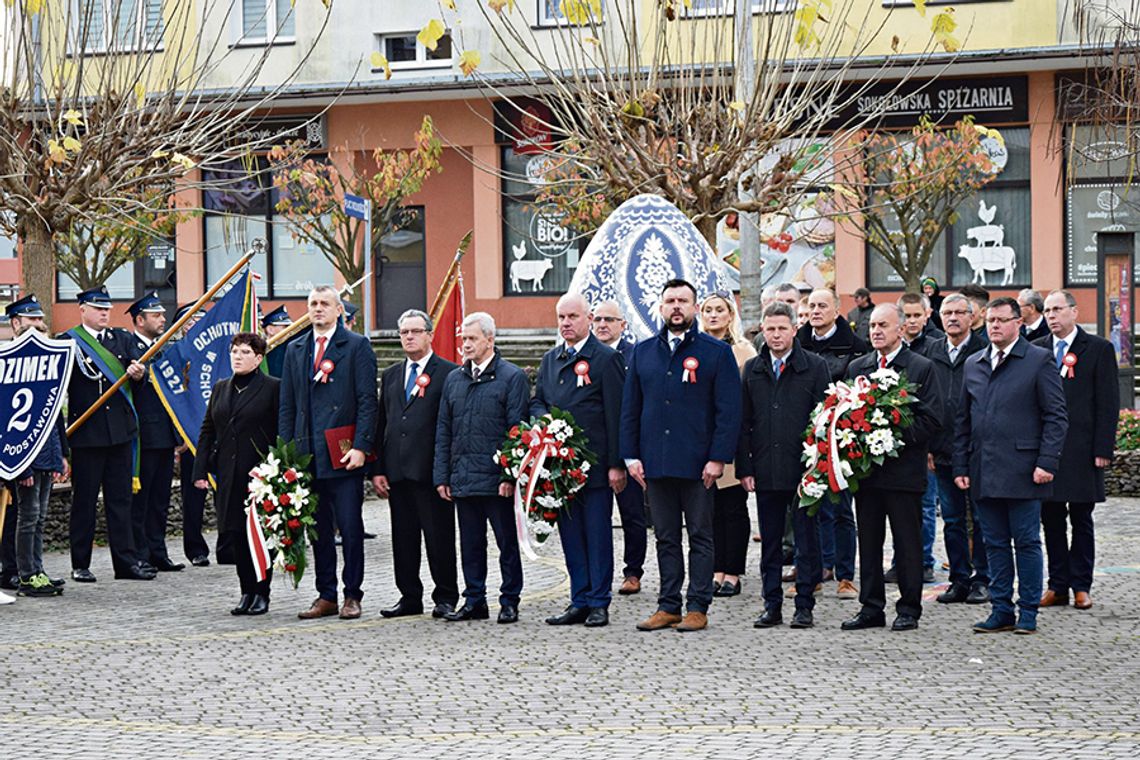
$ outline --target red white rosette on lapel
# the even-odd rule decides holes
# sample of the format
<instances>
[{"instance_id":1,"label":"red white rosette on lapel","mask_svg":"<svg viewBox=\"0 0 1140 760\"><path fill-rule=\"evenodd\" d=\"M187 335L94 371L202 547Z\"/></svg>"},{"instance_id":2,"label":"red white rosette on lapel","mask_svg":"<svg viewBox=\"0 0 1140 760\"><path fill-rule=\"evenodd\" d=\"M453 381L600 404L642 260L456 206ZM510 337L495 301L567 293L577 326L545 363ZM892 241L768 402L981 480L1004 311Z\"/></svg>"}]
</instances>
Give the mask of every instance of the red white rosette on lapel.
<instances>
[{"instance_id":1,"label":"red white rosette on lapel","mask_svg":"<svg viewBox=\"0 0 1140 760\"><path fill-rule=\"evenodd\" d=\"M430 385L431 379L427 374L419 374L415 381L416 389L412 396L423 398L425 395L426 388Z\"/></svg>"},{"instance_id":2,"label":"red white rosette on lapel","mask_svg":"<svg viewBox=\"0 0 1140 760\"><path fill-rule=\"evenodd\" d=\"M1075 375L1074 369L1077 362L1077 358L1075 354L1070 351L1063 356L1060 371L1060 376L1063 378L1073 378Z\"/></svg>"},{"instance_id":3,"label":"red white rosette on lapel","mask_svg":"<svg viewBox=\"0 0 1140 760\"><path fill-rule=\"evenodd\" d=\"M585 361L584 360L577 362L574 366L574 371L577 378L577 387L581 387L592 384L589 375L590 365Z\"/></svg>"},{"instance_id":4,"label":"red white rosette on lapel","mask_svg":"<svg viewBox=\"0 0 1140 760\"><path fill-rule=\"evenodd\" d=\"M696 372L699 366L699 361L694 357L690 356L683 360L683 367L682 382L689 383L695 383L697 380Z\"/></svg>"},{"instance_id":5,"label":"red white rosette on lapel","mask_svg":"<svg viewBox=\"0 0 1140 760\"><path fill-rule=\"evenodd\" d=\"M329 378L335 367L335 363L328 359L324 359L319 363L317 371L313 378L314 381L323 383L327 383Z\"/></svg>"}]
</instances>

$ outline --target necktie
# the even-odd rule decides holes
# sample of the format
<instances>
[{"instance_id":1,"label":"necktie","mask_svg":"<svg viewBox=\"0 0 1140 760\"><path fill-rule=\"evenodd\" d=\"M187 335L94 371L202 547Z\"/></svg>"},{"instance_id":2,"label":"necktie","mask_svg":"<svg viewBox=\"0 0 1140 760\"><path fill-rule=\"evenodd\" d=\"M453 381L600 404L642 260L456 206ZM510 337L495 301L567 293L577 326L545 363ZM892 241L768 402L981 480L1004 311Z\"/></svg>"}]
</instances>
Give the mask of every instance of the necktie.
<instances>
[{"instance_id":1,"label":"necktie","mask_svg":"<svg viewBox=\"0 0 1140 760\"><path fill-rule=\"evenodd\" d=\"M1004 350L1000 349L999 350L996 355L996 360L994 364L994 369L1000 366L1004 360L1005 356Z\"/></svg>"},{"instance_id":2,"label":"necktie","mask_svg":"<svg viewBox=\"0 0 1140 760\"><path fill-rule=\"evenodd\" d=\"M955 363L960 347L961 346L953 346L948 343L948 353L951 363Z\"/></svg>"},{"instance_id":3,"label":"necktie","mask_svg":"<svg viewBox=\"0 0 1140 760\"><path fill-rule=\"evenodd\" d=\"M678 349L681 343L681 338L675 337L671 339L672 351L674 354Z\"/></svg>"},{"instance_id":4,"label":"necktie","mask_svg":"<svg viewBox=\"0 0 1140 760\"><path fill-rule=\"evenodd\" d=\"M1055 356L1056 364L1058 369L1062 366L1064 357L1066 353L1067 345L1066 341L1062 340L1057 343Z\"/></svg>"},{"instance_id":5,"label":"necktie","mask_svg":"<svg viewBox=\"0 0 1140 760\"><path fill-rule=\"evenodd\" d=\"M569 360L573 360L575 357L577 352L574 347L569 347L566 352L566 354Z\"/></svg>"},{"instance_id":6,"label":"necktie","mask_svg":"<svg viewBox=\"0 0 1140 760\"><path fill-rule=\"evenodd\" d=\"M418 363L414 362L410 365L410 372L405 387L405 399L410 399L416 387L416 381L419 375L418 368Z\"/></svg>"},{"instance_id":7,"label":"necktie","mask_svg":"<svg viewBox=\"0 0 1140 760\"><path fill-rule=\"evenodd\" d=\"M784 360L779 358L775 361L774 370L777 380L781 376L784 365Z\"/></svg>"},{"instance_id":8,"label":"necktie","mask_svg":"<svg viewBox=\"0 0 1140 760\"><path fill-rule=\"evenodd\" d=\"M887 360L885 356L880 356L879 365L879 369L883 369L887 368Z\"/></svg>"},{"instance_id":9,"label":"necktie","mask_svg":"<svg viewBox=\"0 0 1140 760\"><path fill-rule=\"evenodd\" d=\"M98 340L99 343L105 346L107 346L110 340L110 330L104 330L99 333Z\"/></svg>"},{"instance_id":10,"label":"necktie","mask_svg":"<svg viewBox=\"0 0 1140 760\"><path fill-rule=\"evenodd\" d=\"M479 367L473 365L472 370L472 380L477 381L481 373Z\"/></svg>"},{"instance_id":11,"label":"necktie","mask_svg":"<svg viewBox=\"0 0 1140 760\"><path fill-rule=\"evenodd\" d=\"M321 361L322 361L325 350L325 345L327 340L327 336L318 336L316 339L317 347L314 362L314 372L319 371Z\"/></svg>"}]
</instances>

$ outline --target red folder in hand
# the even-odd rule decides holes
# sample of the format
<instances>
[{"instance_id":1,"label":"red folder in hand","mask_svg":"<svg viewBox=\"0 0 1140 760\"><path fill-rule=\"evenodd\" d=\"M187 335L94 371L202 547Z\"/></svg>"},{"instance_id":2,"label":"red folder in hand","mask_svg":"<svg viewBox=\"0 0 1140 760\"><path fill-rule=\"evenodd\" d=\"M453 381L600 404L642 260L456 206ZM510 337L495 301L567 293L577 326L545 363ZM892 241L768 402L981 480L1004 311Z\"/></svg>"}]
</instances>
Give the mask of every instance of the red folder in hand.
<instances>
[{"instance_id":1,"label":"red folder in hand","mask_svg":"<svg viewBox=\"0 0 1140 760\"><path fill-rule=\"evenodd\" d=\"M345 469L346 464L340 460L353 448L356 426L350 425L326 430L325 436L330 458L330 463L333 469ZM374 462L377 458L374 453L369 452L366 457L366 462Z\"/></svg>"}]
</instances>

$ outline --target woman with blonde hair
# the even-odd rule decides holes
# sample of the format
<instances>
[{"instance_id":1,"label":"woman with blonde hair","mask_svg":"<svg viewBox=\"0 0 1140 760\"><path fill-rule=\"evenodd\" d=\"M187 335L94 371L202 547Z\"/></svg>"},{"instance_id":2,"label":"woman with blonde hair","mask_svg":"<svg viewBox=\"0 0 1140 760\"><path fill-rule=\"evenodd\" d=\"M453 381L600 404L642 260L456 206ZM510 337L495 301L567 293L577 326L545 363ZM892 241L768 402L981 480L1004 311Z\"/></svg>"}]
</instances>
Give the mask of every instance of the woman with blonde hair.
<instances>
[{"instance_id":1,"label":"woman with blonde hair","mask_svg":"<svg viewBox=\"0 0 1140 760\"><path fill-rule=\"evenodd\" d=\"M716 485L713 519L714 537L714 596L727 597L738 595L741 590L740 576L744 573L751 525L747 509L747 494L735 476L735 470L730 463ZM701 330L707 334L724 341L731 346L739 368L758 353L743 337L735 297L730 291L717 291L703 298L700 305Z\"/></svg>"}]
</instances>

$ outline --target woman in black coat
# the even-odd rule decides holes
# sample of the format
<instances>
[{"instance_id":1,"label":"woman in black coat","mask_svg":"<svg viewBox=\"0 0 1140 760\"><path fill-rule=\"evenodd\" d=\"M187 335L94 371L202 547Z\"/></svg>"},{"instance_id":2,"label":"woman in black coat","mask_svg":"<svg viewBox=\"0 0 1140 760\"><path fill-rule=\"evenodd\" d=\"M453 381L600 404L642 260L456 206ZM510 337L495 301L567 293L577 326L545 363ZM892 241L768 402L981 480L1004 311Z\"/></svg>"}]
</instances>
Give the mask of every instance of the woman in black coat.
<instances>
[{"instance_id":1,"label":"woman in black coat","mask_svg":"<svg viewBox=\"0 0 1140 760\"><path fill-rule=\"evenodd\" d=\"M260 367L267 348L265 339L255 333L237 333L231 341L230 359L234 375L214 385L200 434L193 478L198 489L208 489L207 472L216 474L215 506L219 531L233 545L242 596L238 606L230 612L235 615L259 615L268 611L270 575L258 582L245 535L246 505L250 471L262 461L264 453L276 443L280 381L261 372Z\"/></svg>"}]
</instances>

